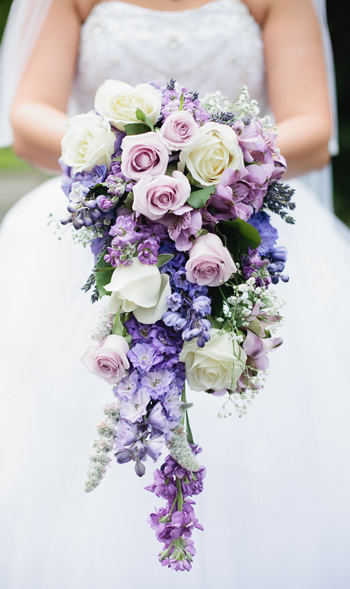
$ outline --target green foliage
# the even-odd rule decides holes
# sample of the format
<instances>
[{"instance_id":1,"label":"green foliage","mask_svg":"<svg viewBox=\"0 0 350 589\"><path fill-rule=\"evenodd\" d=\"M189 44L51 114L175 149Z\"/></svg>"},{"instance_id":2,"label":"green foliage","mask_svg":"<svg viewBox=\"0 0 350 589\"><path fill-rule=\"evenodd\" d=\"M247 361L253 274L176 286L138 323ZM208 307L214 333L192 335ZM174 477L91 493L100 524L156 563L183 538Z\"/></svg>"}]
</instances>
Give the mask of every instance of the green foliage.
<instances>
[{"instance_id":1,"label":"green foliage","mask_svg":"<svg viewBox=\"0 0 350 589\"><path fill-rule=\"evenodd\" d=\"M236 219L235 221L221 221L216 227L216 231L223 239L226 246L229 250L234 260L239 260L242 255L248 253L248 247L255 249L260 245L261 239L258 230L248 223L240 219Z\"/></svg>"},{"instance_id":2,"label":"green foliage","mask_svg":"<svg viewBox=\"0 0 350 589\"><path fill-rule=\"evenodd\" d=\"M165 264L169 261L174 257L172 254L159 254L158 257L156 265L158 268Z\"/></svg>"},{"instance_id":3,"label":"green foliage","mask_svg":"<svg viewBox=\"0 0 350 589\"><path fill-rule=\"evenodd\" d=\"M125 131L127 135L136 135L146 133L150 131L150 130L149 126L143 123L132 123L125 125Z\"/></svg>"},{"instance_id":4,"label":"green foliage","mask_svg":"<svg viewBox=\"0 0 350 589\"><path fill-rule=\"evenodd\" d=\"M212 185L198 190L193 190L187 202L189 205L196 209L201 208L206 205L210 197L215 191L216 187Z\"/></svg>"},{"instance_id":5,"label":"green foliage","mask_svg":"<svg viewBox=\"0 0 350 589\"><path fill-rule=\"evenodd\" d=\"M136 111L136 113L137 119L145 123L151 130L152 131L154 131L154 127L153 123L149 118L142 110L138 108Z\"/></svg>"},{"instance_id":6,"label":"green foliage","mask_svg":"<svg viewBox=\"0 0 350 589\"><path fill-rule=\"evenodd\" d=\"M101 255L95 267L96 286L98 290L100 297L111 294L105 290L104 286L108 284L111 280L112 275L115 269L103 259L103 255Z\"/></svg>"}]
</instances>

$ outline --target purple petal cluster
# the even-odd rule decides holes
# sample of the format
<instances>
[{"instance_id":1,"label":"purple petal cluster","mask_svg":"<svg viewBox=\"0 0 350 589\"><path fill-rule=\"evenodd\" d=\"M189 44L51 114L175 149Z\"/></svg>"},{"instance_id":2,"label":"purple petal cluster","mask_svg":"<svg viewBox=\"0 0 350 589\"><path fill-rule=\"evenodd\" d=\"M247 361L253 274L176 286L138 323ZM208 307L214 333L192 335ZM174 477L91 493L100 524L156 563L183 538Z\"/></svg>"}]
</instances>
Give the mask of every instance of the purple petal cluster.
<instances>
[{"instance_id":1,"label":"purple petal cluster","mask_svg":"<svg viewBox=\"0 0 350 589\"><path fill-rule=\"evenodd\" d=\"M162 108L161 110L162 120L165 120L173 111L178 111L180 107L181 97L183 94L183 104L182 108L192 114L197 123L201 126L210 120L208 113L201 107L198 92L190 92L186 87L178 88L176 84L175 80L171 79L163 92L162 99Z\"/></svg>"},{"instance_id":2,"label":"purple petal cluster","mask_svg":"<svg viewBox=\"0 0 350 589\"><path fill-rule=\"evenodd\" d=\"M128 356L130 367L129 375L123 378L114 389L115 396L121 401L120 410L120 418L116 431L115 444L116 458L119 463L134 461L136 473L140 476L144 475L145 469L143 462L149 457L154 461L158 458L166 441L171 435L171 430L175 428L182 416L181 405L181 394L185 379L184 366L178 359L182 346L181 336L171 329L165 327L161 320L157 324L149 325L141 324L132 316L125 324L132 339L132 343Z\"/></svg>"},{"instance_id":3,"label":"purple petal cluster","mask_svg":"<svg viewBox=\"0 0 350 589\"><path fill-rule=\"evenodd\" d=\"M150 515L149 522L151 526L155 531L157 539L163 543L163 549L159 556L161 564L175 570L191 570L195 549L191 536L194 528L203 530L196 517L193 506L195 502L188 498L203 492L203 480L207 471L202 467L196 472L187 470L180 466L171 456L167 456L161 467L154 472L154 483L146 489L152 492L158 497L165 499L167 503L166 507L161 508ZM195 455L200 451L199 447L193 446L192 450Z\"/></svg>"},{"instance_id":4,"label":"purple petal cluster","mask_svg":"<svg viewBox=\"0 0 350 589\"><path fill-rule=\"evenodd\" d=\"M206 318L211 312L211 299L207 296L209 288L189 282L186 277L186 272L184 268L186 261L185 255L181 253L177 253L170 261L161 268L161 272L166 272L169 276L172 293L167 300L168 310L164 315L162 319L167 326L172 328L176 331L182 331L182 340L189 341L198 337L197 343L199 347L203 347L210 337L211 322ZM167 252L175 251L173 244L168 244Z\"/></svg>"},{"instance_id":5,"label":"purple petal cluster","mask_svg":"<svg viewBox=\"0 0 350 589\"><path fill-rule=\"evenodd\" d=\"M261 212L254 215L249 219L249 223L257 229L261 238L261 243L254 255L254 261L255 267L258 267L257 257L263 258L261 259L267 262L267 269L271 277L271 282L276 285L280 279L285 282L289 281L289 277L283 274L287 257L287 249L283 246L275 247L278 237L278 231L270 224L270 217L266 212ZM248 266L252 267L250 263L242 262L245 266L244 275L249 278L248 272L249 274Z\"/></svg>"}]
</instances>

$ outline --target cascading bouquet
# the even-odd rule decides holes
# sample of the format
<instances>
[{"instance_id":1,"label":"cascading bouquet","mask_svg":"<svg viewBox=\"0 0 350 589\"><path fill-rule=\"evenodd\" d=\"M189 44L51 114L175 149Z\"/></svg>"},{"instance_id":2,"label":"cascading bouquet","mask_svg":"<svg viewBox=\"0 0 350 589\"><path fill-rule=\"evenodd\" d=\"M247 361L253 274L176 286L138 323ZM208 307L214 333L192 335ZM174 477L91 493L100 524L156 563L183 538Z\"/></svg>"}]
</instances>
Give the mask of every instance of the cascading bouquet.
<instances>
[{"instance_id":1,"label":"cascading bouquet","mask_svg":"<svg viewBox=\"0 0 350 589\"><path fill-rule=\"evenodd\" d=\"M177 570L189 570L195 550L191 536L193 528L203 529L195 517L192 497L202 492L205 469L196 461L200 449L194 442L189 422L185 383L203 394L222 395L233 402L240 415L246 411L246 406L262 386L268 366L267 352L281 344L282 339L270 337L281 321L280 302L270 288L270 284L289 279L283 274L287 249L275 245L278 236L265 209L277 213L288 222L294 222L287 212L295 207L290 198L294 192L280 181L286 167L285 161L275 148L275 135L268 120L258 118L258 107L244 87L235 101L231 104L218 91L199 100L197 93L182 89L172 80L165 88L150 84L140 84L134 88L123 82L108 80L96 92L95 111L70 118L62 146L63 187L69 201L67 218L62 223L72 223L82 243L91 245L95 258L93 271L83 289L92 291L92 301L107 301L92 337L98 342L88 348L82 359L89 370L112 386L115 401L104 408L104 420L97 426L98 436L94 441L86 478L86 491L92 491L100 482L113 453L118 463L134 462L136 475L143 476L147 457L156 462L166 447L169 453L160 469L155 470L153 484L147 489L166 500L166 506L151 514L150 523L164 547L159 557L162 564Z\"/></svg>"}]
</instances>

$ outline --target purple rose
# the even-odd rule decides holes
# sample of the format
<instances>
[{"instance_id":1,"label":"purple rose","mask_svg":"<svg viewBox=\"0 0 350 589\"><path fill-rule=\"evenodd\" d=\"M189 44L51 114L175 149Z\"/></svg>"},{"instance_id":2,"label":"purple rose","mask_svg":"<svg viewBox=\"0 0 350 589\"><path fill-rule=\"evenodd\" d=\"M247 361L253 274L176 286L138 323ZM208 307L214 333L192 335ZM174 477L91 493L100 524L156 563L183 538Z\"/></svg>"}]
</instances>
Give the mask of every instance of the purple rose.
<instances>
[{"instance_id":1,"label":"purple rose","mask_svg":"<svg viewBox=\"0 0 350 589\"><path fill-rule=\"evenodd\" d=\"M226 282L237 269L229 252L224 246L220 238L216 234L209 233L198 237L189 253L189 258L185 267L187 280L193 283L214 287Z\"/></svg>"},{"instance_id":2,"label":"purple rose","mask_svg":"<svg viewBox=\"0 0 350 589\"><path fill-rule=\"evenodd\" d=\"M183 206L189 197L191 190L190 184L185 175L178 171L174 171L172 177L165 175L154 177L148 175L141 178L134 188L134 196L133 209L138 212L143 214L148 218L155 221L161 218L170 211L176 210Z\"/></svg>"},{"instance_id":3,"label":"purple rose","mask_svg":"<svg viewBox=\"0 0 350 589\"><path fill-rule=\"evenodd\" d=\"M122 153L121 172L128 178L139 180L145 175L158 176L166 173L168 162L168 150L160 134L152 132L128 136L125 136L122 142Z\"/></svg>"},{"instance_id":4,"label":"purple rose","mask_svg":"<svg viewBox=\"0 0 350 589\"><path fill-rule=\"evenodd\" d=\"M187 111L184 110L178 111L172 113L167 117L160 130L161 135L162 135L167 146L171 150L180 150L184 147L195 141L199 134L199 128L191 113Z\"/></svg>"},{"instance_id":5,"label":"purple rose","mask_svg":"<svg viewBox=\"0 0 350 589\"><path fill-rule=\"evenodd\" d=\"M103 339L99 344L89 347L83 355L81 359L90 372L105 380L110 384L116 384L124 377L126 369L129 369L129 362L126 355L129 350L128 344L124 338L116 334L112 334Z\"/></svg>"}]
</instances>

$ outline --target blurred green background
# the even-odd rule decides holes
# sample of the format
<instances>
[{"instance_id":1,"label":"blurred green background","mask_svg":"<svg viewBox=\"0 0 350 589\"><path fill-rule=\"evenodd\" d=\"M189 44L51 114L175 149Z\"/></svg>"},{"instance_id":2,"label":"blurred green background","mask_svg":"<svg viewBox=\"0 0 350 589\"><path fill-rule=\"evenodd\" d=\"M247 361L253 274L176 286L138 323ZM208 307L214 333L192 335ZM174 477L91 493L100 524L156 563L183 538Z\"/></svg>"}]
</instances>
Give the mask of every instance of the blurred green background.
<instances>
[{"instance_id":1,"label":"blurred green background","mask_svg":"<svg viewBox=\"0 0 350 589\"><path fill-rule=\"evenodd\" d=\"M340 153L333 160L334 192L334 207L336 214L350 227L350 201L348 197L348 180L347 176L348 162L350 158L350 114L347 103L350 92L350 81L348 73L348 56L350 55L349 36L347 32L347 22L342 11L337 3L329 0L327 9L330 32L333 46L337 83L339 122L339 131ZM23 194L43 180L45 176L17 158L10 148L0 149L0 218L11 205ZM12 0L1 0L0 9L0 38L1 38Z\"/></svg>"}]
</instances>

